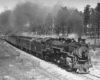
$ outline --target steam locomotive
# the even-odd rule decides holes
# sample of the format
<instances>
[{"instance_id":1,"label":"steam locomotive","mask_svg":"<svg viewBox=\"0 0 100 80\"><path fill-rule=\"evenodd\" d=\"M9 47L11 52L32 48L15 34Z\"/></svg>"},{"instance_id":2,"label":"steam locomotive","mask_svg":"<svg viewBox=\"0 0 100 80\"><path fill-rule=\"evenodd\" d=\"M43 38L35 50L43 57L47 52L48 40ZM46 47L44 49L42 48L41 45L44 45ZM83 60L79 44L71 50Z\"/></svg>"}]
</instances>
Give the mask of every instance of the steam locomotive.
<instances>
[{"instance_id":1,"label":"steam locomotive","mask_svg":"<svg viewBox=\"0 0 100 80\"><path fill-rule=\"evenodd\" d=\"M11 44L19 48L28 52L33 55L45 60L50 61L57 64L58 65L67 69L68 70L73 71L77 73L87 73L89 72L89 68L92 67L91 60L89 53L89 50L87 44L83 46L81 45L80 47L80 42L77 42L73 39L57 38L46 37L46 38L29 37L19 36L13 35L9 35L8 37L7 35L5 40Z\"/></svg>"}]
</instances>

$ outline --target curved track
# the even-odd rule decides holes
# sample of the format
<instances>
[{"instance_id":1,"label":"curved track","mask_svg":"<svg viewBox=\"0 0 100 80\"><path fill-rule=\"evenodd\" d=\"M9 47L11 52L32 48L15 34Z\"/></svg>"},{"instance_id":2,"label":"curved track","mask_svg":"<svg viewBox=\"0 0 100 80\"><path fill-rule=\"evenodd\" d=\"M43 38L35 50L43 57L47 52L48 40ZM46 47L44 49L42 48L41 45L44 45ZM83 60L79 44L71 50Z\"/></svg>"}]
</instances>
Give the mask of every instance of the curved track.
<instances>
[{"instance_id":1,"label":"curved track","mask_svg":"<svg viewBox=\"0 0 100 80\"><path fill-rule=\"evenodd\" d=\"M88 74L82 74L78 76L85 78L83 79L87 80L100 80L100 76L98 76L90 73Z\"/></svg>"}]
</instances>

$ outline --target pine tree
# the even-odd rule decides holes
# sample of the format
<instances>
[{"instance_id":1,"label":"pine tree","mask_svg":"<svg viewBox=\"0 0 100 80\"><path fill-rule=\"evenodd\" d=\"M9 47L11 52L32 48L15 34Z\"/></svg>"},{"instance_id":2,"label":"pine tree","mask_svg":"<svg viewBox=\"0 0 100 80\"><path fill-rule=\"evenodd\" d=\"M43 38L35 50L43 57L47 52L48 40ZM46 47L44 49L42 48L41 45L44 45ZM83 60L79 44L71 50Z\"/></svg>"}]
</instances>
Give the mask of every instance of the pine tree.
<instances>
[{"instance_id":1,"label":"pine tree","mask_svg":"<svg viewBox=\"0 0 100 80\"><path fill-rule=\"evenodd\" d=\"M86 7L84 9L84 32L86 35L87 31L87 27L89 23L90 19L90 5L86 5Z\"/></svg>"},{"instance_id":2,"label":"pine tree","mask_svg":"<svg viewBox=\"0 0 100 80\"><path fill-rule=\"evenodd\" d=\"M66 28L64 27L67 27L68 18L69 16L69 12L67 8L66 7L62 7L58 12L55 20L57 26L56 29L58 27L57 31L58 30L60 30L56 32L61 32L63 36L65 34L65 30Z\"/></svg>"},{"instance_id":3,"label":"pine tree","mask_svg":"<svg viewBox=\"0 0 100 80\"><path fill-rule=\"evenodd\" d=\"M100 31L99 33L100 27L100 3L98 3L95 9L96 11L96 20L97 32L99 38Z\"/></svg>"}]
</instances>

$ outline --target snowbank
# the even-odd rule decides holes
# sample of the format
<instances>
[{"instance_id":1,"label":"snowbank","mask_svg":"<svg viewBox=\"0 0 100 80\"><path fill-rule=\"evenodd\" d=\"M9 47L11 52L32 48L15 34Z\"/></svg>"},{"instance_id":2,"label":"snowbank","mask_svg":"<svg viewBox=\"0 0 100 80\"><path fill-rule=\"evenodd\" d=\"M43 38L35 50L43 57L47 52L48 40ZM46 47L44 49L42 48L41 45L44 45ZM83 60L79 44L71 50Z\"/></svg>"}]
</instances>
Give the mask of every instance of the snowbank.
<instances>
[{"instance_id":1,"label":"snowbank","mask_svg":"<svg viewBox=\"0 0 100 80\"><path fill-rule=\"evenodd\" d=\"M77 34L71 33L73 34L70 34L69 33L68 38L77 38L79 36Z\"/></svg>"},{"instance_id":2,"label":"snowbank","mask_svg":"<svg viewBox=\"0 0 100 80\"><path fill-rule=\"evenodd\" d=\"M100 60L100 48L96 48L95 52L94 50L90 50L90 54L92 58L92 60Z\"/></svg>"}]
</instances>

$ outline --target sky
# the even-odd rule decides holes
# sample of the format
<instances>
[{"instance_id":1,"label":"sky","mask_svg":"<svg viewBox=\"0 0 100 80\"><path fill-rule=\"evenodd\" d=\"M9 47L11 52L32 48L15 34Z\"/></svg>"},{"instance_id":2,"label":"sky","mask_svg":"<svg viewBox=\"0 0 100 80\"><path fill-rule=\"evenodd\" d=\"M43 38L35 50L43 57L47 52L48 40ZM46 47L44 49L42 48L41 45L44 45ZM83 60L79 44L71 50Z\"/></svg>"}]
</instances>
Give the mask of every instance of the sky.
<instances>
[{"instance_id":1,"label":"sky","mask_svg":"<svg viewBox=\"0 0 100 80\"><path fill-rule=\"evenodd\" d=\"M98 2L99 4L100 0L0 0L0 13L6 9L13 9L16 5L17 4L21 2L30 1L37 3L43 4L43 5L51 7L56 4L61 4L59 5L66 6L72 8L76 8L80 11L83 11L85 6L88 4L92 6L90 7L94 7L92 8L96 7L96 6Z\"/></svg>"}]
</instances>

